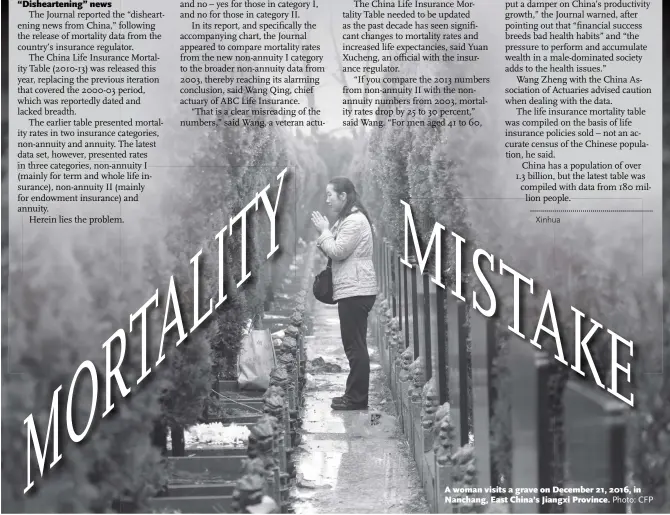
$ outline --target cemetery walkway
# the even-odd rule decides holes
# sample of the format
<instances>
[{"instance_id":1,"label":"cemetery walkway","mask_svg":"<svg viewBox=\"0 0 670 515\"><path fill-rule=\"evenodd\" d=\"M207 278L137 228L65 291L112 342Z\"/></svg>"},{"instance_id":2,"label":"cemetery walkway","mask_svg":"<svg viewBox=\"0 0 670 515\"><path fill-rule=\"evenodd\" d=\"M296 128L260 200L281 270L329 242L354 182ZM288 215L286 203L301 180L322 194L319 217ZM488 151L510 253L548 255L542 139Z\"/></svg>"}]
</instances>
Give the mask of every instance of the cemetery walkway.
<instances>
[{"instance_id":1,"label":"cemetery walkway","mask_svg":"<svg viewBox=\"0 0 670 515\"><path fill-rule=\"evenodd\" d=\"M298 483L292 504L296 513L428 513L429 509L419 481L418 473L407 444L396 422L395 409L379 360L379 353L369 337L368 344L371 361L369 411L333 411L330 406L332 397L342 395L349 368L341 342L337 306L330 306L314 301L313 335L307 337L305 347L309 363L320 357L327 363L340 365L342 372L326 372L316 367L311 373L312 378L305 389L305 406L303 416L303 439L297 454ZM371 425L369 413L381 411L380 424Z\"/></svg>"}]
</instances>

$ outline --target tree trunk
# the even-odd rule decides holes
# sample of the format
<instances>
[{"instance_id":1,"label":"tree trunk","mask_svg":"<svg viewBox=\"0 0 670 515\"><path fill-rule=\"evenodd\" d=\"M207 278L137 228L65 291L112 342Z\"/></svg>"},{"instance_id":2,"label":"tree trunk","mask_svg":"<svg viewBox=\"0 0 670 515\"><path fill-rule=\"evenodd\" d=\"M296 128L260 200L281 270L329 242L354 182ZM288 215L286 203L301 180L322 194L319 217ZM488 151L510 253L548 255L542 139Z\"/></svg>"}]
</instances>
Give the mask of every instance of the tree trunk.
<instances>
[{"instance_id":1,"label":"tree trunk","mask_svg":"<svg viewBox=\"0 0 670 515\"><path fill-rule=\"evenodd\" d=\"M170 428L171 435L172 441L172 456L177 457L181 457L185 456L185 437L184 430L183 426L173 424Z\"/></svg>"},{"instance_id":2,"label":"tree trunk","mask_svg":"<svg viewBox=\"0 0 670 515\"><path fill-rule=\"evenodd\" d=\"M158 418L154 423L154 427L152 431L151 438L152 445L159 449L163 458L163 462L166 463L168 454L167 449L167 426ZM167 477L166 482L160 487L157 496L162 496L167 495L168 489ZM134 513L136 508L121 507L124 502L120 501L119 506L120 512L127 513Z\"/></svg>"},{"instance_id":3,"label":"tree trunk","mask_svg":"<svg viewBox=\"0 0 670 515\"><path fill-rule=\"evenodd\" d=\"M203 411L201 416L204 423L208 423L209 421L209 411L210 399L209 395L208 395L203 404Z\"/></svg>"},{"instance_id":4,"label":"tree trunk","mask_svg":"<svg viewBox=\"0 0 670 515\"><path fill-rule=\"evenodd\" d=\"M158 419L154 424L154 428L152 432L151 441L154 446L160 449L162 456L167 456L167 427Z\"/></svg>"}]
</instances>

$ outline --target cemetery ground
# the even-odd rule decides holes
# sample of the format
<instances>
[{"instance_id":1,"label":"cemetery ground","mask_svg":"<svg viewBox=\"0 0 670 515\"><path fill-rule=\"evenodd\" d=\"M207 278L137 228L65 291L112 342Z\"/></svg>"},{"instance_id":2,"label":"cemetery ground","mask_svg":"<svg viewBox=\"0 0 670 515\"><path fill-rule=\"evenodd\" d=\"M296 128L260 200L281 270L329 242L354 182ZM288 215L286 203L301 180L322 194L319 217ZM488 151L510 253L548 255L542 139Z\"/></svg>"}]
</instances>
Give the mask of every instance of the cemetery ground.
<instances>
[{"instance_id":1,"label":"cemetery ground","mask_svg":"<svg viewBox=\"0 0 670 515\"><path fill-rule=\"evenodd\" d=\"M349 367L342 345L337 307L317 303L306 287L315 262L313 250L298 258L294 270L303 276L302 281L286 277L270 312L266 313L264 324L276 337L277 364L270 376L270 388L264 393L238 390L237 381L218 381L209 404L207 421L187 430L184 457L169 457L169 481L165 490L150 502L152 512L219 513L244 512L245 506L264 513L426 513L431 512L411 450L401 428L389 386L389 376L383 372L379 343L374 337L375 312L370 313L368 343L371 365L369 409L357 411L332 411L330 398L343 394ZM133 511L132 505L122 505L120 512ZM270 426L264 413L277 419ZM266 493L261 503L261 489Z\"/></svg>"},{"instance_id":2,"label":"cemetery ground","mask_svg":"<svg viewBox=\"0 0 670 515\"><path fill-rule=\"evenodd\" d=\"M238 391L237 380L217 381L215 394L223 398L210 413L209 424L238 423L227 427L222 449L187 446L185 457L171 458L175 470L166 494L153 500L152 509L163 512L200 513L244 512L248 507L256 513L528 513L583 512L584 506L596 511L605 504L614 513L627 513L629 501L621 502L612 493L626 484L623 421L612 402L578 382L569 382L564 400L565 460L570 466L566 481L559 486L571 495L524 497L506 487L509 483L524 492L553 491L547 463L563 464L554 450L556 433L547 430L551 421L548 359L519 342L509 342L514 368L509 387L511 423L502 429L495 425L494 363L498 355L498 334L492 321L480 316L467 316L465 304L454 301L414 266L401 268L398 254L385 242L380 242L375 257L380 293L368 321L368 350L371 360L369 410L332 411L331 398L343 395L349 368L342 345L337 307L318 303L309 290L313 271L325 265L312 248L297 257L292 270L302 277L285 278L272 308L265 314L264 327L272 333L277 362L270 375L270 387L264 394ZM494 439L501 431L511 433L510 472L504 474L494 456Z\"/></svg>"},{"instance_id":3,"label":"cemetery ground","mask_svg":"<svg viewBox=\"0 0 670 515\"><path fill-rule=\"evenodd\" d=\"M368 345L371 361L369 409L365 411L333 411L330 406L332 397L342 395L348 373L348 365L341 342L337 306L329 306L315 302L313 306L314 336L307 337L305 347L309 363L320 363L322 358L327 366L308 368L311 378L306 385L302 443L297 458L298 481L294 496L293 507L296 513L430 513L409 447L398 425L394 406L379 359L379 351L370 338ZM371 415L380 411L379 424L371 425ZM329 372L336 368L328 364L340 365L341 372ZM369 326L373 324L371 312Z\"/></svg>"}]
</instances>

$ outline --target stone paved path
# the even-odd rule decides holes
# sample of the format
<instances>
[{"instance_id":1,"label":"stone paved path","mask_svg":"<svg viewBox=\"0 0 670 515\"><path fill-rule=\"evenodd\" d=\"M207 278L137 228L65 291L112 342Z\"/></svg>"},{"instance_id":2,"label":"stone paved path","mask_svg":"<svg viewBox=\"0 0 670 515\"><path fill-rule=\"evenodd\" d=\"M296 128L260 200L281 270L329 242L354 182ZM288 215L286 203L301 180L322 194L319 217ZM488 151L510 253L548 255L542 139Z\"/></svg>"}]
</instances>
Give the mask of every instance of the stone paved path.
<instances>
[{"instance_id":1,"label":"stone paved path","mask_svg":"<svg viewBox=\"0 0 670 515\"><path fill-rule=\"evenodd\" d=\"M334 411L330 409L331 397L342 395L348 371L348 365L341 342L337 306L328 306L314 301L314 321L313 336L307 338L306 349L308 361L322 356L326 362L341 365L343 373L313 373L313 381L306 391L303 430L303 441L298 452L297 468L299 480L293 504L296 513L428 513L428 506L421 488L415 465L409 454L408 446L397 426L394 408L381 368L378 351L369 339L369 350L372 362L371 384L369 405L371 411L376 409L382 412L381 424L374 426L370 425L370 414L366 411Z\"/></svg>"}]
</instances>

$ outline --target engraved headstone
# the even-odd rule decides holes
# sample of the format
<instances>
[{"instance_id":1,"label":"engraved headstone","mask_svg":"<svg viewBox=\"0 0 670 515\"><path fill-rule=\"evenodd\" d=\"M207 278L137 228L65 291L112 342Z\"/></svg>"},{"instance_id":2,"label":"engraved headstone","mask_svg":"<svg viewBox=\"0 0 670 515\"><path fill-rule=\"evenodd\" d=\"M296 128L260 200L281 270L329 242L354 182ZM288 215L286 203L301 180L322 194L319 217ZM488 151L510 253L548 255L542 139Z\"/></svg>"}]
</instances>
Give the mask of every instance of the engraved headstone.
<instances>
[{"instance_id":1,"label":"engraved headstone","mask_svg":"<svg viewBox=\"0 0 670 515\"><path fill-rule=\"evenodd\" d=\"M492 470L491 451L491 425L493 402L493 394L491 381L496 349L495 332L495 325L493 320L473 310L470 320L471 328L472 373L473 389L473 411L474 447L477 472L478 486L485 489L492 486L497 486L497 480Z\"/></svg>"},{"instance_id":2,"label":"engraved headstone","mask_svg":"<svg viewBox=\"0 0 670 515\"><path fill-rule=\"evenodd\" d=\"M426 326L425 322L426 318L425 313L424 292L425 282L424 284L423 275L420 273L418 265L413 268L414 278L416 285L417 304L416 308L417 318L416 322L418 338L418 344L419 350L417 354L415 351L415 359L419 356L424 357L423 363L425 363L426 345L426 341L429 336L426 332Z\"/></svg>"},{"instance_id":3,"label":"engraved headstone","mask_svg":"<svg viewBox=\"0 0 670 515\"><path fill-rule=\"evenodd\" d=\"M421 279L422 289L420 297L421 327L421 331L423 335L422 344L422 352L424 359L424 368L425 380L428 381L432 378L433 370L433 360L431 332L430 286L432 283L428 274L424 273Z\"/></svg>"},{"instance_id":4,"label":"engraved headstone","mask_svg":"<svg viewBox=\"0 0 670 515\"><path fill-rule=\"evenodd\" d=\"M421 281L417 281L418 272L418 268L416 264L414 264L409 272L410 290L410 332L411 344L413 347L414 356L415 358L421 355L420 345L419 330L420 325L419 320L419 316L418 283Z\"/></svg>"},{"instance_id":5,"label":"engraved headstone","mask_svg":"<svg viewBox=\"0 0 670 515\"><path fill-rule=\"evenodd\" d=\"M575 488L584 487L598 489L595 494L570 494L571 499L596 497L609 499L609 503L570 502L567 506L567 511L571 513L626 513L626 502L615 502L614 497L622 498L639 497L625 492L625 427L624 412L628 407L591 382L570 380L564 394L565 406L566 486Z\"/></svg>"},{"instance_id":6,"label":"engraved headstone","mask_svg":"<svg viewBox=\"0 0 670 515\"><path fill-rule=\"evenodd\" d=\"M386 265L387 265L388 273L389 288L391 299L391 305L390 305L393 317L397 316L397 294L396 279L394 263L394 250L392 246L388 243L388 249Z\"/></svg>"},{"instance_id":7,"label":"engraved headstone","mask_svg":"<svg viewBox=\"0 0 670 515\"><path fill-rule=\"evenodd\" d=\"M451 418L454 429L456 446L465 445L469 442L467 408L467 369L465 365L466 342L464 329L465 323L465 304L448 292L447 297L448 356L449 378L449 401L451 408Z\"/></svg>"},{"instance_id":8,"label":"engraved headstone","mask_svg":"<svg viewBox=\"0 0 670 515\"><path fill-rule=\"evenodd\" d=\"M410 286L411 282L409 278L411 270L406 265L401 263L402 275L402 282L403 286L402 290L403 296L404 312L402 313L403 319L403 329L405 345L408 348L411 344L411 320L410 316L412 311L410 307L411 299Z\"/></svg>"},{"instance_id":9,"label":"engraved headstone","mask_svg":"<svg viewBox=\"0 0 670 515\"><path fill-rule=\"evenodd\" d=\"M388 242L384 239L384 245L382 248L382 268L384 271L384 293L389 301L389 307L391 304L391 293L389 290L389 267L388 265L389 261L388 257L389 247Z\"/></svg>"},{"instance_id":10,"label":"engraved headstone","mask_svg":"<svg viewBox=\"0 0 670 515\"><path fill-rule=\"evenodd\" d=\"M546 393L546 381L550 358L544 353L536 350L529 342L513 336L509 343L509 361L512 365L511 375L512 411L512 486L516 488L525 488L538 489L543 485L542 477L551 462L551 453L547 446L548 428L543 428L541 423L548 419L542 411L547 410ZM530 502L512 504L513 513L546 513L550 505ZM523 497L538 497L534 493Z\"/></svg>"},{"instance_id":11,"label":"engraved headstone","mask_svg":"<svg viewBox=\"0 0 670 515\"><path fill-rule=\"evenodd\" d=\"M395 273L397 285L397 289L398 305L397 314L399 321L399 327L402 332L404 326L403 322L404 314L404 306L405 304L404 297L403 270L404 266L400 261L400 259L397 253L394 253L394 263Z\"/></svg>"},{"instance_id":12,"label":"engraved headstone","mask_svg":"<svg viewBox=\"0 0 670 515\"><path fill-rule=\"evenodd\" d=\"M440 406L447 401L447 382L448 378L447 359L447 344L446 335L444 298L445 290L431 281L430 286L430 328L431 340L432 372L438 392Z\"/></svg>"}]
</instances>

